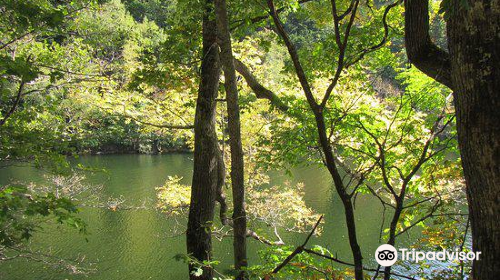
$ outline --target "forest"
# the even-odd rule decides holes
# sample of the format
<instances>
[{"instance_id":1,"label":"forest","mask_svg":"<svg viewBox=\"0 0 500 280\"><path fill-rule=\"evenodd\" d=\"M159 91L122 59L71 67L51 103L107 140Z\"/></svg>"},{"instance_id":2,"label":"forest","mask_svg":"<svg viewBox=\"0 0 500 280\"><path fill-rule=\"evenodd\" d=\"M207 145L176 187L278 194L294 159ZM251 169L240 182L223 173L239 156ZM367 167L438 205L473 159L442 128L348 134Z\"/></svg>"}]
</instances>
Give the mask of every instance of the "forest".
<instances>
[{"instance_id":1,"label":"forest","mask_svg":"<svg viewBox=\"0 0 500 280\"><path fill-rule=\"evenodd\" d=\"M331 280L344 279L449 279L494 280L500 275L500 81L500 0L35 0L0 0L0 280L77 279L113 280L132 279L248 280L293 279Z\"/></svg>"}]
</instances>

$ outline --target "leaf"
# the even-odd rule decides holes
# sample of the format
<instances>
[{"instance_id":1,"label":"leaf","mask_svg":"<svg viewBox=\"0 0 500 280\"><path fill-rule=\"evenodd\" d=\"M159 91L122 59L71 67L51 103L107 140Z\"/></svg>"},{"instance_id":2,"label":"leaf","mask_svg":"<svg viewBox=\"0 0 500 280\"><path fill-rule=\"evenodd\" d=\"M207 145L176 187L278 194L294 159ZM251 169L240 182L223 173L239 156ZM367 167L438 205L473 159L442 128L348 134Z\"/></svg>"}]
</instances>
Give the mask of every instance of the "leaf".
<instances>
[{"instance_id":1,"label":"leaf","mask_svg":"<svg viewBox=\"0 0 500 280\"><path fill-rule=\"evenodd\" d=\"M193 276L200 277L203 273L203 269L201 267L197 267L199 268L196 268L196 270L191 271L191 273Z\"/></svg>"}]
</instances>

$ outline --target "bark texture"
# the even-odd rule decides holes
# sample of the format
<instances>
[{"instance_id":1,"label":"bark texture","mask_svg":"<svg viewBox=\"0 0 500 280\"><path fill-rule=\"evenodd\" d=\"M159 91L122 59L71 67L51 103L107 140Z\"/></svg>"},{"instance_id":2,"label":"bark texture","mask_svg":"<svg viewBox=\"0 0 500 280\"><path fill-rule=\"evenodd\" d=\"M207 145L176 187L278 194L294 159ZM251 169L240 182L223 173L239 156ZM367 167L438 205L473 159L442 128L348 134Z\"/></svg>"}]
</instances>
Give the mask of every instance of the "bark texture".
<instances>
[{"instance_id":1,"label":"bark texture","mask_svg":"<svg viewBox=\"0 0 500 280\"><path fill-rule=\"evenodd\" d=\"M233 245L235 269L239 271L238 275L236 279L243 279L247 278L243 268L247 266L246 238L247 232L245 205L244 170L243 152L241 138L240 112L238 102L238 93L236 75L232 51L231 40L228 24L228 18L226 4L226 0L215 0L215 6L217 22L220 51L220 59L224 71L228 118L228 127L231 157L231 169L230 174L232 186L233 202L233 230L234 234Z\"/></svg>"},{"instance_id":2,"label":"bark texture","mask_svg":"<svg viewBox=\"0 0 500 280\"><path fill-rule=\"evenodd\" d=\"M500 1L469 1L471 6L468 10L456 5L447 26L451 64L451 75L453 84L459 142L467 188L474 251L482 251L481 259L473 263L473 279L498 279L500 271L500 89Z\"/></svg>"},{"instance_id":3,"label":"bark texture","mask_svg":"<svg viewBox=\"0 0 500 280\"><path fill-rule=\"evenodd\" d=\"M428 1L416 0L405 0L406 44L407 52L413 64L425 73L454 90L454 96L459 144L466 183L474 251L481 251L480 260L473 263L473 279L497 279L500 274L500 205L500 40L500 0L469 0L464 6L461 1L452 1L451 10L447 11L449 17L447 23L449 55L441 50L437 52L441 56L436 56L432 46L423 48L423 53L427 53L433 59L427 59L418 53L428 38ZM436 76L436 72L449 74L445 74Z\"/></svg>"},{"instance_id":4,"label":"bark texture","mask_svg":"<svg viewBox=\"0 0 500 280\"><path fill-rule=\"evenodd\" d=\"M219 85L220 68L219 61L219 53L217 47L217 30L212 8L213 4L212 0L206 0L206 8L203 20L203 58L201 68L201 79L196 106L195 125L194 165L187 235L187 251L190 256L200 262L211 260L212 243L211 238L211 228L214 216L216 193L221 179L219 173L221 169L220 154L216 132L216 101ZM191 280L213 280L213 269L209 266L203 266L203 272L199 277L191 273L198 265L191 263L189 267Z\"/></svg>"},{"instance_id":5,"label":"bark texture","mask_svg":"<svg viewBox=\"0 0 500 280\"><path fill-rule=\"evenodd\" d=\"M449 55L444 51L437 47L431 40L429 32L429 9L428 0L405 0L405 41L408 58L413 65L432 78L452 89L453 87L451 80L450 62Z\"/></svg>"}]
</instances>

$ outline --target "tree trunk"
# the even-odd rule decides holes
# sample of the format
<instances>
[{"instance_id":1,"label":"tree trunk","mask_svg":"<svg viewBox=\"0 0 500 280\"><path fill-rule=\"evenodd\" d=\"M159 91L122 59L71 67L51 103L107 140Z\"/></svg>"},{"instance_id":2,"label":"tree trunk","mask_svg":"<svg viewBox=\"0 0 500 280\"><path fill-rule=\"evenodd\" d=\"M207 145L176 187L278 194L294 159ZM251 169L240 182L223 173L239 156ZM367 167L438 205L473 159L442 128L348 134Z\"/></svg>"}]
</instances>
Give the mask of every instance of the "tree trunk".
<instances>
[{"instance_id":1,"label":"tree trunk","mask_svg":"<svg viewBox=\"0 0 500 280\"><path fill-rule=\"evenodd\" d=\"M324 118L322 112L316 109L313 109L316 121L320 144L325 158L325 164L331 175L337 192L343 204L349 242L353 257L355 273L355 279L360 280L364 279L363 272L363 260L362 253L357 238L356 223L353 205L351 196L347 192L335 162L335 158L327 136Z\"/></svg>"},{"instance_id":2,"label":"tree trunk","mask_svg":"<svg viewBox=\"0 0 500 280\"><path fill-rule=\"evenodd\" d=\"M398 198L394 198L396 199L396 205L394 214L390 224L389 233L389 238L387 244L394 246L395 245L396 237L397 226L403 210L403 206L404 194ZM389 266L384 268L384 280L390 280L391 274L391 266Z\"/></svg>"},{"instance_id":3,"label":"tree trunk","mask_svg":"<svg viewBox=\"0 0 500 280\"><path fill-rule=\"evenodd\" d=\"M160 154L161 150L161 144L160 139L155 139L152 141L151 148L151 153L155 155L156 155Z\"/></svg>"},{"instance_id":4,"label":"tree trunk","mask_svg":"<svg viewBox=\"0 0 500 280\"><path fill-rule=\"evenodd\" d=\"M447 11L449 18L447 22L449 55L441 51L439 56L422 42L427 42L429 24L428 1L416 0L405 0L405 36L407 52L411 62L425 73L454 90L454 98L457 121L458 139L466 183L474 251L481 252L480 260L473 263L473 279L497 279L500 274L500 205L500 134L500 37L500 2L496 0L468 0L466 6L463 1L450 1L451 9ZM414 52L419 48L421 53L427 53L430 59L424 60ZM442 79L435 78L436 69L440 69ZM449 61L450 66L446 66L442 61Z\"/></svg>"},{"instance_id":5,"label":"tree trunk","mask_svg":"<svg viewBox=\"0 0 500 280\"><path fill-rule=\"evenodd\" d=\"M337 192L342 202L344 209L349 241L353 257L355 270L355 280L364 280L363 272L362 253L359 244L357 240L356 225L352 198L347 191L335 162L335 157L333 153L332 147L328 138L322 106L317 104L309 82L301 64L297 50L285 30L278 16L277 10L275 8L273 0L267 0L267 4L278 34L284 42L294 66L297 77L302 87L310 108L314 114L318 133L319 140L324 156L324 162L331 175Z\"/></svg>"},{"instance_id":6,"label":"tree trunk","mask_svg":"<svg viewBox=\"0 0 500 280\"><path fill-rule=\"evenodd\" d=\"M239 272L236 279L243 279L247 278L243 269L247 266L246 243L246 235L247 231L246 224L245 199L244 178L244 167L243 152L241 140L240 115L239 112L237 83L229 29L226 2L225 0L215 0L215 4L218 32L219 42L221 50L220 57L222 66L224 71L228 118L228 128L230 141L231 161L231 169L230 173L232 185L233 202L234 206L233 217L233 225L234 237L233 244L235 267Z\"/></svg>"},{"instance_id":7,"label":"tree trunk","mask_svg":"<svg viewBox=\"0 0 500 280\"><path fill-rule=\"evenodd\" d=\"M473 279L498 279L500 271L500 89L500 1L470 1L470 9L461 8L456 4L447 25L451 65L451 74L454 87L454 95L459 143L466 182L473 243L473 251L481 251L480 260L473 263Z\"/></svg>"},{"instance_id":8,"label":"tree trunk","mask_svg":"<svg viewBox=\"0 0 500 280\"><path fill-rule=\"evenodd\" d=\"M216 129L216 99L218 91L220 71L219 60L219 55L217 47L217 33L216 24L213 14L213 0L206 0L206 7L203 19L203 59L201 67L201 79L196 106L195 123L194 165L187 235L187 252L195 261L200 263L211 259L212 244L211 239L211 229L213 221L217 185L219 181L219 164L220 152L217 140ZM198 276L191 273L201 265L191 262L189 268L191 280L213 280L213 269L209 266L202 266L204 272Z\"/></svg>"}]
</instances>

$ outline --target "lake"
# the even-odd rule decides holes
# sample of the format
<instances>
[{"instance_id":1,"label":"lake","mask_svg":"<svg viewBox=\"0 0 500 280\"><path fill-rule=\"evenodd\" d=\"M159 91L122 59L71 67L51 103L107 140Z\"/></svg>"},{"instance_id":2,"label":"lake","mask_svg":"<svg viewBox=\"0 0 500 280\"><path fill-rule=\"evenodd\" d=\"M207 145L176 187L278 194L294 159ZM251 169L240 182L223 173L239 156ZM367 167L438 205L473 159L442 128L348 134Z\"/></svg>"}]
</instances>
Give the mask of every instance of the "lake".
<instances>
[{"instance_id":1,"label":"lake","mask_svg":"<svg viewBox=\"0 0 500 280\"><path fill-rule=\"evenodd\" d=\"M31 241L34 247L71 259L84 255L86 262L95 263L96 272L86 276L78 275L70 275L44 266L36 262L14 261L0 263L0 278L10 280L87 279L93 280L152 279L187 279L187 266L183 263L175 260L174 256L185 251L185 235L172 236L173 229L181 227L176 219L167 217L154 209L124 210L115 212L105 208L83 208L81 216L88 224L90 235L86 236L88 241L74 230L53 225L36 234ZM168 177L176 175L184 178L183 183L190 184L193 163L191 154L168 154L164 155L109 155L80 157L77 162L94 167L105 168L107 172L99 172L87 175L87 181L92 184L100 184L104 186L99 195L103 197L123 197L127 204L138 205L145 200L154 201L156 196L155 187L162 185ZM343 214L343 208L333 189L331 179L327 171L318 167L306 167L292 169L292 177L287 176L282 172L276 171L271 174L272 183L279 183L285 180L305 183L305 203L317 212L326 215L323 234L310 240L309 244L318 244L328 248L341 259L350 260L351 256ZM379 244L379 236L382 208L375 198L359 196L356 202L356 213L358 238L364 253L364 263L370 267L376 267L373 255ZM13 179L25 181L40 181L45 173L30 167L12 167L0 170L0 183L6 183ZM232 241L230 237L220 242L214 239L214 258L222 261L219 270L223 271L232 264ZM257 252L266 246L252 239L248 239L249 264L258 262ZM280 232L286 244L300 244L304 239L306 234ZM407 236L398 243L412 243Z\"/></svg>"}]
</instances>

